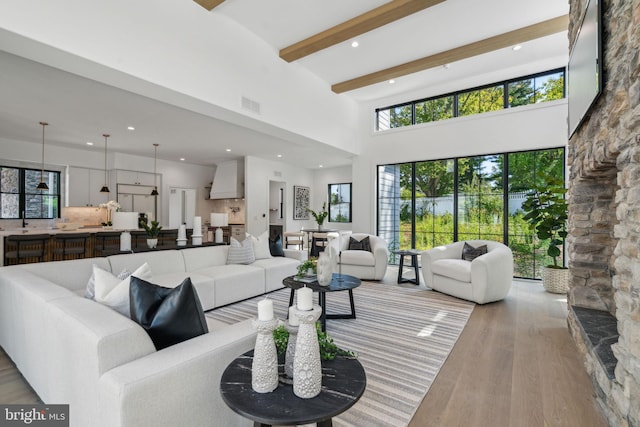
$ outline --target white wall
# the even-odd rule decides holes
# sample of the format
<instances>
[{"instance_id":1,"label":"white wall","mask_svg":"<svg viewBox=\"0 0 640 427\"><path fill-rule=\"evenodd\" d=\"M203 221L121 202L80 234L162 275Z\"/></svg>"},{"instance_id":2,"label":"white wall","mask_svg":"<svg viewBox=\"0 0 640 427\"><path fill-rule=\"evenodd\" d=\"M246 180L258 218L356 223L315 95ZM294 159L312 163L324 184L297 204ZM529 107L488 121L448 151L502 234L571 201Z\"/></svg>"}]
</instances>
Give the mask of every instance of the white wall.
<instances>
[{"instance_id":1,"label":"white wall","mask_svg":"<svg viewBox=\"0 0 640 427\"><path fill-rule=\"evenodd\" d=\"M322 204L326 202L328 207L328 184L352 183L352 166L345 166L342 167L317 169L314 173L314 181L312 193L317 195L313 200L311 208L316 211L322 209ZM343 230L354 230L353 223L345 223L325 222L324 227L327 228ZM352 187L352 195L357 190Z\"/></svg>"},{"instance_id":2,"label":"white wall","mask_svg":"<svg viewBox=\"0 0 640 427\"><path fill-rule=\"evenodd\" d=\"M293 220L293 185L307 186L311 188L311 207L315 206L319 196L314 187L314 176L313 171L277 161L270 161L247 155L245 159L245 193L246 215L246 229L248 233L257 236L268 230L269 184L270 180L285 182L285 200L284 231L292 231L299 230L304 227L308 228L315 224L312 220Z\"/></svg>"},{"instance_id":3,"label":"white wall","mask_svg":"<svg viewBox=\"0 0 640 427\"><path fill-rule=\"evenodd\" d=\"M47 0L3 0L0 4L0 49L95 80L208 115L261 130L274 126L270 133L285 129L288 136L298 141L307 138L357 153L357 126L358 105L351 98L334 94L328 84L299 65L281 60L274 49L248 30L221 14L209 12L193 1L112 0L107 2L87 2L83 0L62 0L54 2ZM262 104L260 115L241 109L242 95Z\"/></svg>"},{"instance_id":4,"label":"white wall","mask_svg":"<svg viewBox=\"0 0 640 427\"><path fill-rule=\"evenodd\" d=\"M353 165L353 179L354 193L353 206L354 228L365 232L376 233L376 165L416 161L440 159L465 156L566 146L567 142L567 104L565 99L540 104L458 118L420 125L375 133L371 131L363 137L365 148L362 155L355 157ZM364 112L362 120L368 123L367 129L373 129L370 112Z\"/></svg>"}]
</instances>

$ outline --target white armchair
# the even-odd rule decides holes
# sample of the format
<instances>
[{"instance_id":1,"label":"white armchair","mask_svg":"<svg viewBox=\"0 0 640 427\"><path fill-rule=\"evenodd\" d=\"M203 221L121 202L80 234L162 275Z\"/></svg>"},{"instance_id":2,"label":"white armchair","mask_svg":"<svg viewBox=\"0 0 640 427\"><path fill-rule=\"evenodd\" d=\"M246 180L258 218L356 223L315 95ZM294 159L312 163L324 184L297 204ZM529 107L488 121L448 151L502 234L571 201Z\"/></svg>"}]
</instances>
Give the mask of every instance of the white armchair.
<instances>
[{"instance_id":1,"label":"white armchair","mask_svg":"<svg viewBox=\"0 0 640 427\"><path fill-rule=\"evenodd\" d=\"M340 238L331 238L329 244L329 249L338 252L339 245L341 250L341 255L338 266L342 274L351 275L366 280L381 280L384 276L386 272L389 254L386 241L378 236L362 233L345 234ZM359 241L368 236L371 247L371 252L363 250L349 250L349 244L350 236Z\"/></svg>"},{"instance_id":2,"label":"white armchair","mask_svg":"<svg viewBox=\"0 0 640 427\"><path fill-rule=\"evenodd\" d=\"M475 248L486 244L489 252L476 258L472 261L466 261L462 259L462 250L465 242L461 241L422 252L421 258L423 278L427 286L437 291L481 304L487 303L504 299L510 290L513 276L513 256L510 248L500 242L480 240L466 241Z\"/></svg>"}]
</instances>

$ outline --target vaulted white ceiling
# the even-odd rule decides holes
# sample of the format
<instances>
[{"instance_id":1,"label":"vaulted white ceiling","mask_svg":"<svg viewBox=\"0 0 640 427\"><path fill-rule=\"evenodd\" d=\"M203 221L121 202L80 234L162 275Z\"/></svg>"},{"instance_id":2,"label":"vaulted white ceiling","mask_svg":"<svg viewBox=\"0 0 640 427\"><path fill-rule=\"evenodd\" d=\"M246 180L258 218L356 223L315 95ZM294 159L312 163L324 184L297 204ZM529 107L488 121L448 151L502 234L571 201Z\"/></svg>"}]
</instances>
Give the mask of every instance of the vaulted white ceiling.
<instances>
[{"instance_id":1,"label":"vaulted white ceiling","mask_svg":"<svg viewBox=\"0 0 640 427\"><path fill-rule=\"evenodd\" d=\"M246 154L276 160L275 154L284 154L281 160L312 168L321 163L331 166L349 163L352 153L301 136L296 130L279 128L257 121L248 126L241 120L228 120L191 109L186 109L89 79L0 51L2 74L0 81L0 139L38 142L40 135L39 120L49 120L48 139L54 144L94 149L101 147L101 134L107 129L111 134L110 147L121 152L152 156L152 143L160 143L159 157L172 160L182 157L195 164L212 164L224 159ZM327 93L334 97L348 97L368 109L440 93L566 65L568 51L566 31L522 43L522 49L515 51L510 46L491 52L398 78L391 85L387 81L339 94L331 93L331 85L363 75L475 42L567 14L567 1L491 0L479 1L447 0L415 14L285 65L305 70L325 83ZM382 0L327 0L320 2L308 0L227 0L210 12L202 8L196 13L221 15L247 29L272 47L274 59L281 49L381 5L387 3ZM19 43L8 43L7 31L0 31L0 48L21 56ZM233 47L234 39L209 41ZM184 1L184 8L194 7L191 0L172 0L177 4ZM135 34L119 35L125 44L128 37L144 36ZM41 59L47 63L46 40ZM87 140L94 140L96 148L86 147ZM355 39L360 44L356 49L350 45ZM185 28L171 28L166 31L185 31ZM132 132L125 129L129 124L137 128ZM317 126L332 126L320 122ZM116 34L117 22L112 25Z\"/></svg>"}]
</instances>

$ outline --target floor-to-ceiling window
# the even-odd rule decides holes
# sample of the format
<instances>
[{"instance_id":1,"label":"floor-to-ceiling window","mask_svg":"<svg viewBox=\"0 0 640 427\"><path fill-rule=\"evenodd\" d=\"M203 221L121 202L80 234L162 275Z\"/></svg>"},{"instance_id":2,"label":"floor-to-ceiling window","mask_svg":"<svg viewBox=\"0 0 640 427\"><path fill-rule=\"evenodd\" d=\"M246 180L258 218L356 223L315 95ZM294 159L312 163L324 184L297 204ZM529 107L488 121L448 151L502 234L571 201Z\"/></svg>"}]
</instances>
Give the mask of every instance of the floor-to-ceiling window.
<instances>
[{"instance_id":1,"label":"floor-to-ceiling window","mask_svg":"<svg viewBox=\"0 0 640 427\"><path fill-rule=\"evenodd\" d=\"M564 176L564 148L552 149L487 155L388 165L379 165L378 170L378 234L388 241L390 249L427 249L455 241L479 239L501 241L508 245L514 253L514 276L519 277L539 278L541 268L547 261L543 250L524 220L521 205L541 173L556 176ZM395 257L391 256L390 262L396 262Z\"/></svg>"}]
</instances>

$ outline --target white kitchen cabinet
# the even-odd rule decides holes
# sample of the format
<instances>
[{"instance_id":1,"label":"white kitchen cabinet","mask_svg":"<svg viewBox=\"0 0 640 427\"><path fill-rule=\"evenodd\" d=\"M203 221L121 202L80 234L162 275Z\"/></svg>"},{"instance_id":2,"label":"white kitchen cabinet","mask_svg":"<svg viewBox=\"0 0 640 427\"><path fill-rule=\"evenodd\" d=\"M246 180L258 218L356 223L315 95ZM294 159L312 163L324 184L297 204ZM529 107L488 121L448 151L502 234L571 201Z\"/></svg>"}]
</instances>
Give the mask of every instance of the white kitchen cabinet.
<instances>
[{"instance_id":1,"label":"white kitchen cabinet","mask_svg":"<svg viewBox=\"0 0 640 427\"><path fill-rule=\"evenodd\" d=\"M102 203L106 203L109 199L110 193L101 193L100 190L104 184L104 170L78 167L68 167L68 196L67 200L68 206L97 206Z\"/></svg>"},{"instance_id":2,"label":"white kitchen cabinet","mask_svg":"<svg viewBox=\"0 0 640 427\"><path fill-rule=\"evenodd\" d=\"M154 173L141 172L125 170L116 170L116 182L119 184L143 185L147 185L154 186ZM158 178L157 182L159 187L160 178Z\"/></svg>"}]
</instances>

